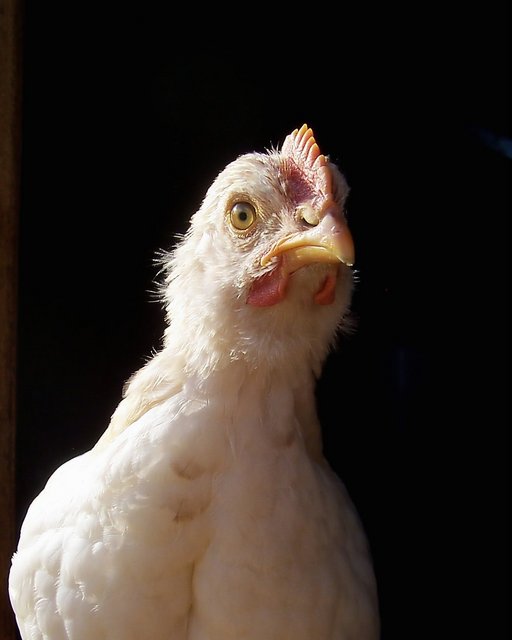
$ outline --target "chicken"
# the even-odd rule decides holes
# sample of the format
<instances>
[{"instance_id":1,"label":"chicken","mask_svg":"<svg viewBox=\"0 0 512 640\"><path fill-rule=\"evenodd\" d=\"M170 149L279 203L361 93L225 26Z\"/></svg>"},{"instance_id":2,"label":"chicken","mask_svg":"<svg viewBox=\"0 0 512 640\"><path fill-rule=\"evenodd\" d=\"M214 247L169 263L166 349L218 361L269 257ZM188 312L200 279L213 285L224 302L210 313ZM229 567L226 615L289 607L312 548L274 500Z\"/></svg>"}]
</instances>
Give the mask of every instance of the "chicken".
<instances>
[{"instance_id":1,"label":"chicken","mask_svg":"<svg viewBox=\"0 0 512 640\"><path fill-rule=\"evenodd\" d=\"M65 463L53 475L27 512L10 573L10 596L23 640L375 640L380 635L376 586L368 545L359 519L345 488L324 459L314 393L321 366L348 312L352 288L353 241L343 212L348 186L338 168L322 155L307 125L287 136L280 150L242 155L219 173L179 245L165 257L163 295L168 321L161 350L131 379L107 429L92 450Z\"/></svg>"}]
</instances>

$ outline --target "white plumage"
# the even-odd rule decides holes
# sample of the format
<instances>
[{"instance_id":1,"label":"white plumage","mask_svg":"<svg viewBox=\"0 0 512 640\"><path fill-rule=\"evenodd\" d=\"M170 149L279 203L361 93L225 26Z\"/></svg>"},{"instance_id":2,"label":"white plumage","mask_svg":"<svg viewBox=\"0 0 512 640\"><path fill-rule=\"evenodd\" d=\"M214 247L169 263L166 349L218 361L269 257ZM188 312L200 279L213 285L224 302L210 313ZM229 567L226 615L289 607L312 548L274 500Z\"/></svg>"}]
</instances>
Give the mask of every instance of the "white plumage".
<instances>
[{"instance_id":1,"label":"white plumage","mask_svg":"<svg viewBox=\"0 0 512 640\"><path fill-rule=\"evenodd\" d=\"M315 379L349 305L352 283L353 246L343 213L347 185L336 167L321 154L307 126L289 135L280 151L244 155L226 167L209 190L184 239L166 261L165 302L169 322L162 350L132 378L106 432L93 449L58 468L28 511L10 573L10 594L23 640L376 640L379 630L376 587L365 536L346 490L324 460L314 398Z\"/></svg>"}]
</instances>

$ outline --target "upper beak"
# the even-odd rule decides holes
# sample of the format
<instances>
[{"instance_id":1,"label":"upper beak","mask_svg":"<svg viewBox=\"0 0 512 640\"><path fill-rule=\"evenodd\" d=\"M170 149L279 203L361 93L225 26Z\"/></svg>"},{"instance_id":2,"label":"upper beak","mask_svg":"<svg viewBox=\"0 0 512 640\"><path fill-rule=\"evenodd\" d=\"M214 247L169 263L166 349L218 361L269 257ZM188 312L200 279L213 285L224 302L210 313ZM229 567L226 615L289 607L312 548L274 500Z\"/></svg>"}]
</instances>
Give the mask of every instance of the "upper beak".
<instances>
[{"instance_id":1,"label":"upper beak","mask_svg":"<svg viewBox=\"0 0 512 640\"><path fill-rule=\"evenodd\" d=\"M275 257L286 253L287 271L291 273L306 265L314 263L337 263L341 262L350 267L354 264L354 245L352 236L345 220L329 211L323 216L313 228L304 231L285 238L277 243L261 260L261 265L266 266Z\"/></svg>"}]
</instances>

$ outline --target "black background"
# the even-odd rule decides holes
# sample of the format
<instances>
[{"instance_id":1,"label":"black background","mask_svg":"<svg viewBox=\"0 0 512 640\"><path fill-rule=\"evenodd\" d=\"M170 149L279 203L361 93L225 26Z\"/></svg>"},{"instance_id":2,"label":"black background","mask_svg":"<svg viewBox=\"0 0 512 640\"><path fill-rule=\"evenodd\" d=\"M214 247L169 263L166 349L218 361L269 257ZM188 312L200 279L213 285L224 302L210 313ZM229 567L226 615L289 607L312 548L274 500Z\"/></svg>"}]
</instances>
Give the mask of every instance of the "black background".
<instances>
[{"instance_id":1,"label":"black background","mask_svg":"<svg viewBox=\"0 0 512 640\"><path fill-rule=\"evenodd\" d=\"M190 16L163 3L131 5L27 2L25 10L19 361L18 501L20 522L29 503L56 466L90 447L104 430L126 380L160 344L164 315L153 299L156 250L170 247L219 171L238 154L279 144L288 132L306 122L313 127L321 149L340 165L352 188L347 212L356 243L359 280L353 304L358 330L328 359L318 391L326 454L352 494L371 540L380 592L383 639L479 636L504 639L508 626L508 426L507 422L509 186L511 160L482 142L486 134L510 136L508 88L508 21L503 5L495 2L450 13L437 5L400 7L343 4L285 11L282 23L270 8L240 5L223 15L193 6Z\"/></svg>"}]
</instances>

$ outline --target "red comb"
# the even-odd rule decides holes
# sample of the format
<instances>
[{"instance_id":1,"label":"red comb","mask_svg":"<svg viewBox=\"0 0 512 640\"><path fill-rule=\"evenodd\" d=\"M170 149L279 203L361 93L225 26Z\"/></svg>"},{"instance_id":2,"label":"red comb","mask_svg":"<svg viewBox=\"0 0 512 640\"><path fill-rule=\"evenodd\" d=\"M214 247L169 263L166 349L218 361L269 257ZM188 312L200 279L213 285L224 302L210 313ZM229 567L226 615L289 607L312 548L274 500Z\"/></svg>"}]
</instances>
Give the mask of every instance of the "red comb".
<instances>
[{"instance_id":1,"label":"red comb","mask_svg":"<svg viewBox=\"0 0 512 640\"><path fill-rule=\"evenodd\" d=\"M327 196L331 194L331 175L326 157L321 153L318 145L315 140L312 129L307 126L307 124L303 124L300 129L296 129L286 137L281 150L282 155L291 158L295 163L298 169L302 172L308 183L312 185L316 191L320 192L323 196Z\"/></svg>"}]
</instances>

